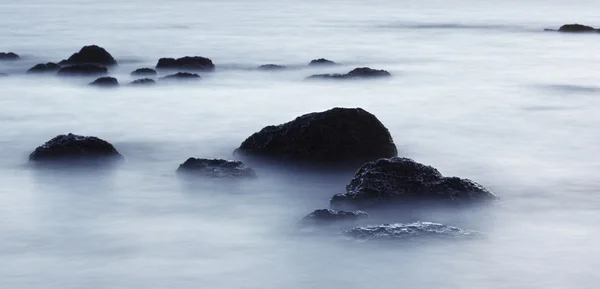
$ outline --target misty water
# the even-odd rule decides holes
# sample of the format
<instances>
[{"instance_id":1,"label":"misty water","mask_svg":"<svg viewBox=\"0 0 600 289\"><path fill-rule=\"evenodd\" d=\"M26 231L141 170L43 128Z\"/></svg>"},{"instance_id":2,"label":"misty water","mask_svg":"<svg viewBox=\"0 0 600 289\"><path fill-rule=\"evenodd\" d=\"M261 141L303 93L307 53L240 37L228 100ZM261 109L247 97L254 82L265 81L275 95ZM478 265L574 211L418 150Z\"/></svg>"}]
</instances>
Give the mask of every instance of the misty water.
<instances>
[{"instance_id":1,"label":"misty water","mask_svg":"<svg viewBox=\"0 0 600 289\"><path fill-rule=\"evenodd\" d=\"M598 1L445 1L228 1L82 1L32 0L0 2L0 51L20 53L22 61L0 63L0 71L11 75L0 79L0 288L14 289L299 288L597 288L600 262L600 198L598 194L600 99L598 35L568 35L540 31L575 22L598 26ZM247 137L267 125L283 123L305 113L326 110L333 107L361 107L377 116L392 134L400 155L437 168L445 175L471 178L497 194L501 201L486 206L461 208L416 208L412 210L373 211L363 224L432 221L480 232L482 236L467 240L422 240L387 242L359 242L339 235L348 224L319 228L298 226L298 220L315 209L327 207L332 194L343 192L354 172L299 171L285 166L253 166L259 179L236 181L192 181L178 178L174 169L188 157L233 159L232 151ZM65 78L24 75L26 70L37 63L62 60L89 43L105 47L120 63L111 73L123 84L133 80L128 74L136 68L154 66L159 57L205 56L211 58L218 68L196 83L105 90L86 86L94 78ZM113 143L127 161L107 170L43 170L28 166L28 155L34 148L58 134L71 133L97 136ZM344 72L363 66L388 70L394 77L374 81L308 82L302 79L315 73ZM324 57L342 64L335 67L307 67L309 60ZM252 69L266 63L286 65L290 70L263 73Z\"/></svg>"}]
</instances>

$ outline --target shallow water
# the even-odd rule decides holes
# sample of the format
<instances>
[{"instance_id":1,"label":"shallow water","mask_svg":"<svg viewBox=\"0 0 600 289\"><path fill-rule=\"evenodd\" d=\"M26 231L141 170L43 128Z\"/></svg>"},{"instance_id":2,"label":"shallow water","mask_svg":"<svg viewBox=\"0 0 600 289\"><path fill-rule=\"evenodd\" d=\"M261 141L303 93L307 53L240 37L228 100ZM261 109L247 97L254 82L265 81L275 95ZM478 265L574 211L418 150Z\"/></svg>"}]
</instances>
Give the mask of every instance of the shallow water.
<instances>
[{"instance_id":1,"label":"shallow water","mask_svg":"<svg viewBox=\"0 0 600 289\"><path fill-rule=\"evenodd\" d=\"M576 5L559 1L427 1L251 1L76 1L36 0L0 3L0 51L14 51L24 58L17 62L0 62L0 71L12 74L0 80L0 235L0 284L2 288L227 288L570 288L597 288L600 248L598 183L600 138L597 134L600 56L593 50L600 42L596 35L566 35L539 31L575 21L597 26L598 1L579 1ZM190 182L176 177L175 168L190 156L227 158L246 137L266 125L282 123L304 113L329 109L334 106L361 107L375 114L389 129L402 155L436 167L444 174L471 178L494 191L502 200L490 206L462 209L423 208L407 212L372 212L368 223L432 221L481 232L484 237L467 241L364 243L347 240L336 234L343 228L300 229L296 222L314 209L326 207L331 196L342 191L353 173L310 173L275 167L255 166L259 179L251 182ZM85 86L93 79L64 79L23 75L35 63L62 60L86 44L99 44L112 53L120 64L112 73L122 84L133 80L128 73L139 67L152 67L159 57L196 55L212 58L218 70L195 84L101 90ZM38 171L27 165L27 155L37 146L56 135L69 132L97 136L112 142L127 159L121 166L105 171ZM391 79L354 82L307 82L302 79L314 73L345 72L359 65L388 70L394 75ZM304 64L321 56L344 64L333 68L308 68ZM276 74L249 70L267 62L295 67Z\"/></svg>"}]
</instances>

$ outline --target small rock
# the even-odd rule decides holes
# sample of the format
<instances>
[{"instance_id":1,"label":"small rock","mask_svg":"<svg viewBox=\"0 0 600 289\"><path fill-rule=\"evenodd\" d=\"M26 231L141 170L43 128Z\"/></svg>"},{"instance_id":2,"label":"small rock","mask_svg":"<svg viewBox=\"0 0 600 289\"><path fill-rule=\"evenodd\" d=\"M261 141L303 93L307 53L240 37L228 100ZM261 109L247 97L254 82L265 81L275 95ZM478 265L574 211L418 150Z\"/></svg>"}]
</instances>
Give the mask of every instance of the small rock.
<instances>
[{"instance_id":1,"label":"small rock","mask_svg":"<svg viewBox=\"0 0 600 289\"><path fill-rule=\"evenodd\" d=\"M156 69L163 69L186 70L191 70L208 71L212 71L216 68L211 59L197 56L193 57L186 57L188 56L176 59L172 58L160 58L156 66Z\"/></svg>"},{"instance_id":2,"label":"small rock","mask_svg":"<svg viewBox=\"0 0 600 289\"><path fill-rule=\"evenodd\" d=\"M139 68L141 69L137 69L130 74L133 76L153 76L157 75L157 73L154 69L150 68Z\"/></svg>"},{"instance_id":3,"label":"small rock","mask_svg":"<svg viewBox=\"0 0 600 289\"><path fill-rule=\"evenodd\" d=\"M318 209L303 218L303 222L311 222L320 223L340 221L353 221L364 218L368 217L368 213L361 211L352 212L346 211L338 211L327 209Z\"/></svg>"},{"instance_id":4,"label":"small rock","mask_svg":"<svg viewBox=\"0 0 600 289\"><path fill-rule=\"evenodd\" d=\"M106 87L115 87L119 86L118 80L116 78L112 77L101 77L90 83L91 86Z\"/></svg>"},{"instance_id":5,"label":"small rock","mask_svg":"<svg viewBox=\"0 0 600 289\"><path fill-rule=\"evenodd\" d=\"M239 161L233 161L218 159L206 159L190 158L178 167L177 172L182 173L189 173L194 175L215 178L255 178L256 176L254 171Z\"/></svg>"},{"instance_id":6,"label":"small rock","mask_svg":"<svg viewBox=\"0 0 600 289\"><path fill-rule=\"evenodd\" d=\"M345 235L361 240L397 240L432 237L433 238L449 238L472 237L479 235L476 232L464 230L456 227L430 222L414 222L416 223L402 224L398 223L394 224L386 224L374 226L355 227L344 232Z\"/></svg>"},{"instance_id":7,"label":"small rock","mask_svg":"<svg viewBox=\"0 0 600 289\"><path fill-rule=\"evenodd\" d=\"M316 59L311 61L309 64L309 66L327 66L336 65L336 63L330 60L325 59L323 58L319 58L321 59Z\"/></svg>"},{"instance_id":8,"label":"small rock","mask_svg":"<svg viewBox=\"0 0 600 289\"><path fill-rule=\"evenodd\" d=\"M109 73L106 67L96 65L92 64L78 64L80 65L75 65L63 67L59 70L57 74L61 76L92 76L105 74Z\"/></svg>"},{"instance_id":9,"label":"small rock","mask_svg":"<svg viewBox=\"0 0 600 289\"><path fill-rule=\"evenodd\" d=\"M26 72L29 74L35 74L50 73L54 73L60 70L61 66L55 63L49 62L47 63L42 63L38 64L31 68Z\"/></svg>"},{"instance_id":10,"label":"small rock","mask_svg":"<svg viewBox=\"0 0 600 289\"><path fill-rule=\"evenodd\" d=\"M594 32L599 32L599 30L589 26L578 24L567 24L562 26L557 30L560 32L575 33Z\"/></svg>"},{"instance_id":11,"label":"small rock","mask_svg":"<svg viewBox=\"0 0 600 289\"><path fill-rule=\"evenodd\" d=\"M258 70L269 71L282 70L286 69L286 67L281 65L271 64L266 64L258 67Z\"/></svg>"},{"instance_id":12,"label":"small rock","mask_svg":"<svg viewBox=\"0 0 600 289\"><path fill-rule=\"evenodd\" d=\"M75 135L70 133L70 134L57 136L36 149L29 155L29 160L37 162L46 161L69 160L93 160L115 158L122 158L121 154L117 151L113 145L103 140L96 137Z\"/></svg>"},{"instance_id":13,"label":"small rock","mask_svg":"<svg viewBox=\"0 0 600 289\"><path fill-rule=\"evenodd\" d=\"M155 80L147 78L142 78L144 79L139 79L135 80L129 84L139 86L142 85L152 85L156 84Z\"/></svg>"},{"instance_id":14,"label":"small rock","mask_svg":"<svg viewBox=\"0 0 600 289\"><path fill-rule=\"evenodd\" d=\"M19 55L16 54L12 52L4 53L6 52L0 52L0 61L11 61L18 60L20 59Z\"/></svg>"},{"instance_id":15,"label":"small rock","mask_svg":"<svg viewBox=\"0 0 600 289\"><path fill-rule=\"evenodd\" d=\"M348 79L369 78L378 78L389 77L392 75L388 71L372 69L367 67L363 67L361 68L357 68L345 74L321 74L313 75L307 78L308 79Z\"/></svg>"},{"instance_id":16,"label":"small rock","mask_svg":"<svg viewBox=\"0 0 600 289\"><path fill-rule=\"evenodd\" d=\"M178 73L160 78L162 80L199 80L201 79L200 75L192 73L184 72L180 72Z\"/></svg>"},{"instance_id":17,"label":"small rock","mask_svg":"<svg viewBox=\"0 0 600 289\"><path fill-rule=\"evenodd\" d=\"M117 63L110 53L109 53L103 48L96 45L91 45L89 46L84 46L79 52L75 53L70 57L66 60L61 61L59 64L62 65L87 64L93 64L97 65L106 66L117 65Z\"/></svg>"}]
</instances>

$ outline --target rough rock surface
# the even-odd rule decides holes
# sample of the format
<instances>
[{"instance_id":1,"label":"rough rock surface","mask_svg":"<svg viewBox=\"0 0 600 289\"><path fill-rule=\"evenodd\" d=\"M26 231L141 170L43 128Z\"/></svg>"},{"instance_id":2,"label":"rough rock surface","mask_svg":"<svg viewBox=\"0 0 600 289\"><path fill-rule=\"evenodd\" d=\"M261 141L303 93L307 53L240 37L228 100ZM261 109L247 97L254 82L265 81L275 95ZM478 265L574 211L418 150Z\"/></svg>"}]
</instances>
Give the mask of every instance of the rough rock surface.
<instances>
[{"instance_id":1,"label":"rough rock surface","mask_svg":"<svg viewBox=\"0 0 600 289\"><path fill-rule=\"evenodd\" d=\"M75 53L70 57L66 60L61 61L59 64L62 65L87 64L94 64L104 66L116 65L117 63L113 56L109 53L103 48L96 45L90 45L82 47L79 52Z\"/></svg>"},{"instance_id":2,"label":"rough rock surface","mask_svg":"<svg viewBox=\"0 0 600 289\"><path fill-rule=\"evenodd\" d=\"M274 126L268 126L247 138L235 152L251 156L265 157L283 160L307 162L338 163L357 163L384 157L392 157L397 155L397 149L387 128L372 114L360 108L335 108L325 111L305 114L289 122Z\"/></svg>"},{"instance_id":3,"label":"rough rock surface","mask_svg":"<svg viewBox=\"0 0 600 289\"><path fill-rule=\"evenodd\" d=\"M286 66L279 65L273 64L266 64L258 67L258 70L269 71L281 70L286 69Z\"/></svg>"},{"instance_id":4,"label":"rough rock surface","mask_svg":"<svg viewBox=\"0 0 600 289\"><path fill-rule=\"evenodd\" d=\"M115 87L119 86L119 83L117 79L113 77L101 77L90 83L91 86L104 87Z\"/></svg>"},{"instance_id":5,"label":"rough rock surface","mask_svg":"<svg viewBox=\"0 0 600 289\"><path fill-rule=\"evenodd\" d=\"M336 63L330 60L325 59L323 58L319 58L321 59L316 59L311 61L309 64L311 66L326 66L335 65Z\"/></svg>"},{"instance_id":6,"label":"rough rock surface","mask_svg":"<svg viewBox=\"0 0 600 289\"><path fill-rule=\"evenodd\" d=\"M596 33L600 32L600 30L594 28L589 26L578 24L565 24L558 29L558 32L580 33L585 32L596 32Z\"/></svg>"},{"instance_id":7,"label":"rough rock surface","mask_svg":"<svg viewBox=\"0 0 600 289\"><path fill-rule=\"evenodd\" d=\"M57 74L61 76L92 76L105 74L109 73L106 67L96 65L92 64L79 64L77 65L67 66L60 69Z\"/></svg>"},{"instance_id":8,"label":"rough rock surface","mask_svg":"<svg viewBox=\"0 0 600 289\"><path fill-rule=\"evenodd\" d=\"M350 237L362 240L396 240L420 238L425 238L429 237L438 238L448 238L471 237L479 235L476 232L465 230L455 227L437 223L425 222L414 222L416 223L403 224L399 223L393 224L385 224L373 226L356 227L345 231L344 234Z\"/></svg>"},{"instance_id":9,"label":"rough rock surface","mask_svg":"<svg viewBox=\"0 0 600 289\"><path fill-rule=\"evenodd\" d=\"M197 56L193 57L186 56L181 58L176 59L172 58L160 58L156 66L156 69L163 69L188 70L192 70L207 71L211 71L215 69L215 65L213 63L211 59Z\"/></svg>"},{"instance_id":10,"label":"rough rock surface","mask_svg":"<svg viewBox=\"0 0 600 289\"><path fill-rule=\"evenodd\" d=\"M327 209L318 209L309 214L303 218L303 222L324 223L339 221L352 221L368 217L368 213L361 211L352 212L346 211L338 211Z\"/></svg>"},{"instance_id":11,"label":"rough rock surface","mask_svg":"<svg viewBox=\"0 0 600 289\"><path fill-rule=\"evenodd\" d=\"M19 55L16 54L12 52L6 52L8 53L3 52L0 52L0 61L9 61L18 60L20 59Z\"/></svg>"},{"instance_id":12,"label":"rough rock surface","mask_svg":"<svg viewBox=\"0 0 600 289\"><path fill-rule=\"evenodd\" d=\"M388 71L372 69L367 67L363 67L361 68L357 68L345 74L319 74L308 77L308 79L349 79L370 78L376 78L389 77L392 75Z\"/></svg>"},{"instance_id":13,"label":"rough rock surface","mask_svg":"<svg viewBox=\"0 0 600 289\"><path fill-rule=\"evenodd\" d=\"M257 176L254 171L239 161L234 161L218 159L208 159L190 158L178 167L177 172L180 173L186 173L201 176L215 178L253 178Z\"/></svg>"},{"instance_id":14,"label":"rough rock surface","mask_svg":"<svg viewBox=\"0 0 600 289\"><path fill-rule=\"evenodd\" d=\"M141 69L137 69L130 74L133 76L153 76L157 75L157 71L151 68L139 68Z\"/></svg>"},{"instance_id":15,"label":"rough rock surface","mask_svg":"<svg viewBox=\"0 0 600 289\"><path fill-rule=\"evenodd\" d=\"M199 80L201 79L200 75L192 73L184 72L178 72L178 73L170 75L160 78L162 80Z\"/></svg>"},{"instance_id":16,"label":"rough rock surface","mask_svg":"<svg viewBox=\"0 0 600 289\"><path fill-rule=\"evenodd\" d=\"M331 199L330 204L334 208L347 206L361 208L384 204L419 200L446 201L471 201L495 199L495 195L480 185L470 180L456 177L445 177L436 169L430 166L424 165L407 158L394 157L389 159L385 158L364 164L355 174L350 183L346 188L346 193L336 195Z\"/></svg>"},{"instance_id":17,"label":"rough rock surface","mask_svg":"<svg viewBox=\"0 0 600 289\"><path fill-rule=\"evenodd\" d=\"M26 72L29 74L54 73L60 70L61 66L55 63L49 62L47 63L42 63L38 64L31 68Z\"/></svg>"},{"instance_id":18,"label":"rough rock surface","mask_svg":"<svg viewBox=\"0 0 600 289\"><path fill-rule=\"evenodd\" d=\"M146 78L142 78L144 79L139 79L135 80L130 83L132 85L138 86L143 85L152 85L156 84L156 81L152 79Z\"/></svg>"},{"instance_id":19,"label":"rough rock surface","mask_svg":"<svg viewBox=\"0 0 600 289\"><path fill-rule=\"evenodd\" d=\"M92 160L116 158L122 158L121 154L117 151L113 145L97 137L76 135L69 133L70 134L57 136L37 148L30 154L29 159L31 161L46 161L69 160Z\"/></svg>"}]
</instances>

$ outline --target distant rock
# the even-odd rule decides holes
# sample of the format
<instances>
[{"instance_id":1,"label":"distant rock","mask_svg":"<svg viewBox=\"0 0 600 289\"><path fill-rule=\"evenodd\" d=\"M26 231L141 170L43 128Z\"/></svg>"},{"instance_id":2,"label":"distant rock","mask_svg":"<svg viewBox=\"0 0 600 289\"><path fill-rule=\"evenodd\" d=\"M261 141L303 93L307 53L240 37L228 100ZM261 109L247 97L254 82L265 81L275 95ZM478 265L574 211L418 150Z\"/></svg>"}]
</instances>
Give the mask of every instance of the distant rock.
<instances>
[{"instance_id":1,"label":"distant rock","mask_svg":"<svg viewBox=\"0 0 600 289\"><path fill-rule=\"evenodd\" d=\"M239 161L233 161L218 159L208 159L190 158L179 166L177 170L178 173L186 173L198 176L217 178L255 178L256 176L254 171Z\"/></svg>"},{"instance_id":2,"label":"distant rock","mask_svg":"<svg viewBox=\"0 0 600 289\"><path fill-rule=\"evenodd\" d=\"M75 53L70 57L66 60L59 62L60 65L89 64L93 64L97 65L106 66L117 65L116 61L110 53L109 53L103 48L96 45L91 45L82 47L79 52Z\"/></svg>"},{"instance_id":3,"label":"distant rock","mask_svg":"<svg viewBox=\"0 0 600 289\"><path fill-rule=\"evenodd\" d=\"M139 79L135 80L129 84L132 85L138 86L145 85L152 85L156 84L155 80L147 78L142 78L144 79Z\"/></svg>"},{"instance_id":4,"label":"distant rock","mask_svg":"<svg viewBox=\"0 0 600 289\"><path fill-rule=\"evenodd\" d=\"M12 52L4 53L6 52L0 52L0 61L11 61L18 60L20 59L19 55L16 54Z\"/></svg>"},{"instance_id":5,"label":"distant rock","mask_svg":"<svg viewBox=\"0 0 600 289\"><path fill-rule=\"evenodd\" d=\"M352 212L344 211L338 211L327 209L318 209L303 218L303 222L318 223L326 223L340 221L354 221L359 219L368 218L368 213L361 211Z\"/></svg>"},{"instance_id":6,"label":"distant rock","mask_svg":"<svg viewBox=\"0 0 600 289\"><path fill-rule=\"evenodd\" d=\"M318 59L316 59L311 61L309 64L309 66L328 66L334 65L338 64L334 62L333 61L322 58Z\"/></svg>"},{"instance_id":7,"label":"distant rock","mask_svg":"<svg viewBox=\"0 0 600 289\"><path fill-rule=\"evenodd\" d=\"M55 63L49 62L47 63L42 63L38 64L31 68L26 72L29 74L36 74L51 73L55 73L61 69L61 66Z\"/></svg>"},{"instance_id":8,"label":"distant rock","mask_svg":"<svg viewBox=\"0 0 600 289\"><path fill-rule=\"evenodd\" d=\"M279 65L273 64L266 64L258 67L258 70L269 71L283 70L286 69L286 66Z\"/></svg>"},{"instance_id":9,"label":"distant rock","mask_svg":"<svg viewBox=\"0 0 600 289\"><path fill-rule=\"evenodd\" d=\"M185 72L178 72L178 73L170 75L160 78L162 80L199 80L202 78L197 74Z\"/></svg>"},{"instance_id":10,"label":"distant rock","mask_svg":"<svg viewBox=\"0 0 600 289\"><path fill-rule=\"evenodd\" d=\"M91 86L104 87L118 87L119 85L118 81L116 78L112 77L101 77L90 83Z\"/></svg>"},{"instance_id":11,"label":"distant rock","mask_svg":"<svg viewBox=\"0 0 600 289\"><path fill-rule=\"evenodd\" d=\"M57 74L61 76L94 76L98 75L107 74L108 72L106 67L90 64L78 64L80 65L75 65L63 67L59 70Z\"/></svg>"},{"instance_id":12,"label":"distant rock","mask_svg":"<svg viewBox=\"0 0 600 289\"><path fill-rule=\"evenodd\" d=\"M374 226L356 227L345 231L344 234L350 237L362 240L402 240L420 238L453 238L474 237L479 235L477 232L464 230L456 227L436 223L426 222L414 222L416 223L402 224L398 223L394 224L386 224Z\"/></svg>"},{"instance_id":13,"label":"distant rock","mask_svg":"<svg viewBox=\"0 0 600 289\"><path fill-rule=\"evenodd\" d=\"M328 163L358 163L383 157L392 157L397 155L397 149L387 128L372 114L360 108L335 108L325 111L305 114L289 122L274 126L268 126L248 138L236 149L236 153L252 156L264 157L289 161Z\"/></svg>"},{"instance_id":14,"label":"distant rock","mask_svg":"<svg viewBox=\"0 0 600 289\"><path fill-rule=\"evenodd\" d=\"M370 78L378 78L389 77L392 75L388 71L372 69L367 67L363 67L361 68L357 68L345 74L322 74L312 75L306 79L349 79Z\"/></svg>"},{"instance_id":15,"label":"distant rock","mask_svg":"<svg viewBox=\"0 0 600 289\"><path fill-rule=\"evenodd\" d=\"M139 68L141 69L137 69L130 74L133 76L153 76L157 75L157 71L151 68Z\"/></svg>"},{"instance_id":16,"label":"distant rock","mask_svg":"<svg viewBox=\"0 0 600 289\"><path fill-rule=\"evenodd\" d=\"M6 73L0 73L0 77L5 77L10 76Z\"/></svg>"},{"instance_id":17,"label":"distant rock","mask_svg":"<svg viewBox=\"0 0 600 289\"><path fill-rule=\"evenodd\" d=\"M57 136L36 149L29 155L29 160L37 162L48 161L79 161L113 159L118 159L122 158L121 154L117 151L113 145L97 137L76 135L69 133L70 134Z\"/></svg>"},{"instance_id":18,"label":"distant rock","mask_svg":"<svg viewBox=\"0 0 600 289\"><path fill-rule=\"evenodd\" d=\"M172 58L160 58L156 66L156 69L166 69L196 71L212 71L216 68L211 59L197 56L191 57L186 56L181 58L176 59Z\"/></svg>"},{"instance_id":19,"label":"distant rock","mask_svg":"<svg viewBox=\"0 0 600 289\"><path fill-rule=\"evenodd\" d=\"M359 208L366 208L379 205L404 203L414 201L439 201L470 202L496 199L495 195L480 185L470 180L456 177L445 177L436 169L430 166L424 165L407 158L394 157L389 159L385 158L364 164L355 174L350 183L346 188L346 193L336 195L331 199L330 204L333 208L342 208L346 207Z\"/></svg>"},{"instance_id":20,"label":"distant rock","mask_svg":"<svg viewBox=\"0 0 600 289\"><path fill-rule=\"evenodd\" d=\"M600 30L594 28L589 26L578 24L568 24L561 26L558 30L558 32L577 33L593 32L597 33L600 32Z\"/></svg>"}]
</instances>

